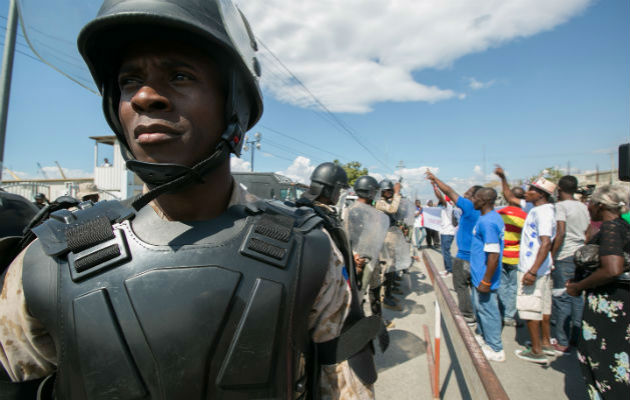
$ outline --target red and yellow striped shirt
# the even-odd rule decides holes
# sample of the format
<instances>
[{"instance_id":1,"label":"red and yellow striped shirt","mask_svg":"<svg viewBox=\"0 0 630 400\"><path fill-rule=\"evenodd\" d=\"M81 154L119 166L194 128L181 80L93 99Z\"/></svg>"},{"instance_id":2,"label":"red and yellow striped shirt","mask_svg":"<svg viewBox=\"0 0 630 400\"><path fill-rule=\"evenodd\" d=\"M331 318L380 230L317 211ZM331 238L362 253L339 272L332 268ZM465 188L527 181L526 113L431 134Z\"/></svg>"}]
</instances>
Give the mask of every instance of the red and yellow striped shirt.
<instances>
[{"instance_id":1,"label":"red and yellow striped shirt","mask_svg":"<svg viewBox=\"0 0 630 400\"><path fill-rule=\"evenodd\" d=\"M520 208L512 206L508 206L499 210L498 212L501 216L505 224L504 247L502 262L511 265L517 265L519 261L519 254L521 233L527 214L527 213Z\"/></svg>"}]
</instances>

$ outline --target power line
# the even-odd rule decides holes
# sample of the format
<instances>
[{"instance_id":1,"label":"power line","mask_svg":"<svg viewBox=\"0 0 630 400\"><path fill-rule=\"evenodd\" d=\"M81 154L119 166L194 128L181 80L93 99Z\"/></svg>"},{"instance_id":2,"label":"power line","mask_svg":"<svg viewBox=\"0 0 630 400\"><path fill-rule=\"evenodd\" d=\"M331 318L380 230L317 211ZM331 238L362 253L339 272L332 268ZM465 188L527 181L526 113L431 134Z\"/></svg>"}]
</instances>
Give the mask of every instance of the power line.
<instances>
[{"instance_id":1,"label":"power line","mask_svg":"<svg viewBox=\"0 0 630 400\"><path fill-rule=\"evenodd\" d=\"M260 127L264 129L284 137L294 141L303 145L305 145L314 149L331 155L339 159L346 159L346 157L333 153L329 151L316 146L310 144L301 140L295 138L290 135L281 132L275 129L261 124Z\"/></svg>"},{"instance_id":2,"label":"power line","mask_svg":"<svg viewBox=\"0 0 630 400\"><path fill-rule=\"evenodd\" d=\"M36 61L43 63L40 59L29 54L19 49L14 49L15 52L25 56ZM3 47L4 45L3 41L1 44L0 42L0 47Z\"/></svg>"},{"instance_id":3,"label":"power line","mask_svg":"<svg viewBox=\"0 0 630 400\"><path fill-rule=\"evenodd\" d=\"M270 155L277 158L292 162L294 161L294 159L290 159L286 157L281 156L276 154L265 151L262 151L263 155L266 154Z\"/></svg>"},{"instance_id":4,"label":"power line","mask_svg":"<svg viewBox=\"0 0 630 400\"><path fill-rule=\"evenodd\" d=\"M59 37L55 36L29 25L28 29L32 29L33 31L38 32L43 35L47 36L58 41L63 42L72 46L76 46L76 43L72 41L62 37ZM7 20L7 17L3 15L0 15L0 18ZM20 19L20 22L22 22L22 19ZM22 36L22 34L19 35Z\"/></svg>"},{"instance_id":5,"label":"power line","mask_svg":"<svg viewBox=\"0 0 630 400\"><path fill-rule=\"evenodd\" d=\"M280 64L283 68L295 81L299 85L305 90L322 110L345 132L377 161L389 171L393 171L392 168L382 161L366 146L362 143L354 132L342 121L333 113L328 109L326 105L321 102L305 85L272 51L269 47L265 45L263 41L257 38L257 41L268 51L278 64Z\"/></svg>"},{"instance_id":6,"label":"power line","mask_svg":"<svg viewBox=\"0 0 630 400\"><path fill-rule=\"evenodd\" d=\"M322 160L318 158L304 152L296 150L292 148L265 138L265 143L266 145L270 145L284 151L288 152L292 154L301 154L308 157L313 160L317 162L322 162Z\"/></svg>"}]
</instances>

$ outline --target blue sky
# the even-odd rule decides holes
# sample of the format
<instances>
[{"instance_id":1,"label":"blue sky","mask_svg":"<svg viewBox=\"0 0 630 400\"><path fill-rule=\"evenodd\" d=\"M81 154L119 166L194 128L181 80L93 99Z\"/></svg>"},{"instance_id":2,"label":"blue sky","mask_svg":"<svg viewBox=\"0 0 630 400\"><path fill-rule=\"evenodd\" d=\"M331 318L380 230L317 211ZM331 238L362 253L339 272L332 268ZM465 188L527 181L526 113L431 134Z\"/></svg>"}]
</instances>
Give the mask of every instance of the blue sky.
<instances>
[{"instance_id":1,"label":"blue sky","mask_svg":"<svg viewBox=\"0 0 630 400\"><path fill-rule=\"evenodd\" d=\"M309 1L299 7L280 1L257 2L249 0L241 4L259 38L375 156L362 147L324 113L267 53L261 55L266 112L255 130L263 133L262 150L256 153L256 171L281 171L296 178L306 178L313 166L341 155L343 161L357 160L380 177L393 173L401 159L407 168L401 172L418 193L427 193L428 186L421 181L421 167L438 168L439 176L459 187L484 180L484 148L487 175L496 162L504 166L510 178L526 178L549 166L565 167L569 161L573 170L609 169L611 151L629 139L630 79L629 33L630 7L628 1L559 1L551 6L529 2L524 10L518 1L512 8L487 10L447 8L442 1L426 11L421 5L428 2L407 2L409 10L384 10L379 19L373 11L385 3L374 0L363 2L362 12L372 12L368 22L352 9L359 3L351 0L338 11ZM16 53L5 152L5 167L27 176L38 176L37 161L51 173L56 160L72 174L90 173L93 162L93 142L87 137L110 133L101 113L100 98L39 61ZM21 36L17 49L32 55ZM7 16L8 0L1 0L0 15ZM387 24L388 29L366 27L367 22ZM459 29L457 25L472 19L474 26ZM406 14L414 14L417 21L404 19ZM242 162L234 167L245 168L249 165ZM243 161L249 161L249 153L243 154ZM6 19L0 19L0 26L6 26Z\"/></svg>"}]
</instances>

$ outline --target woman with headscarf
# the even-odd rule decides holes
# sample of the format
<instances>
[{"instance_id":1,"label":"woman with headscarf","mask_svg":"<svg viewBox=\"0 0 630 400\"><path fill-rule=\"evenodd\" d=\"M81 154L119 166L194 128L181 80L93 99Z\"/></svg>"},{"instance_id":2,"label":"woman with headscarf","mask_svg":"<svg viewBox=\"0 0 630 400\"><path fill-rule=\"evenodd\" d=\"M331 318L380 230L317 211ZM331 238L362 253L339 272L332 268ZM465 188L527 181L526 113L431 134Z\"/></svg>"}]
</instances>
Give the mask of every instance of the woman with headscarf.
<instances>
[{"instance_id":1,"label":"woman with headscarf","mask_svg":"<svg viewBox=\"0 0 630 400\"><path fill-rule=\"evenodd\" d=\"M602 222L600 230L585 246L576 252L576 264L580 264L580 258L594 262L599 257L598 266L591 269L591 273L581 279L579 266L576 272L576 282L569 281L566 285L567 293L575 297L585 291L585 303L582 328L582 334L578 348L578 357L591 399L627 399L630 392L630 285L624 254L630 252L630 225L620 217L622 210L628 201L628 193L623 187L608 184L596 190L591 197L588 207L592 220ZM589 245L597 245L599 248L591 247L591 254L586 250Z\"/></svg>"}]
</instances>

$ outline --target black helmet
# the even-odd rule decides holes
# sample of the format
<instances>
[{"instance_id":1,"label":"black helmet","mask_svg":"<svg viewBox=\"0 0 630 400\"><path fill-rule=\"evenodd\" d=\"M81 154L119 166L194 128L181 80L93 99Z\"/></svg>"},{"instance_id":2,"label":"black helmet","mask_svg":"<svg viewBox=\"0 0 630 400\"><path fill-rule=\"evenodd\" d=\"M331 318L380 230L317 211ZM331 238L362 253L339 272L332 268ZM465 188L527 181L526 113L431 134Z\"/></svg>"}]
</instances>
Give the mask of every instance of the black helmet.
<instances>
[{"instance_id":1,"label":"black helmet","mask_svg":"<svg viewBox=\"0 0 630 400\"><path fill-rule=\"evenodd\" d=\"M393 190L394 188L394 183L389 179L385 179L381 181L379 185L382 191L389 190Z\"/></svg>"},{"instance_id":2,"label":"black helmet","mask_svg":"<svg viewBox=\"0 0 630 400\"><path fill-rule=\"evenodd\" d=\"M358 178L355 182L354 186L354 190L358 197L364 198L369 200L373 200L377 193L379 189L379 184L377 180L369 175L365 175Z\"/></svg>"},{"instance_id":3,"label":"black helmet","mask_svg":"<svg viewBox=\"0 0 630 400\"><path fill-rule=\"evenodd\" d=\"M198 177L208 172L228 157L229 151L239 155L243 144L243 134L261 118L263 108L261 92L258 85L260 67L255 54L257 44L247 21L241 12L228 0L105 0L96 17L81 30L78 39L78 48L89 68L103 98L103 108L107 121L123 145L123 155L127 160L127 166L141 177L143 181L153 186L163 185L187 175ZM169 39L182 40L219 57L224 71L223 77L226 90L226 128L213 155L192 168L171 164L144 163L137 161L129 149L118 116L118 104L120 95L117 82L119 54L126 42L146 39ZM196 179L183 179L187 183ZM174 185L168 188L172 189L182 185Z\"/></svg>"},{"instance_id":4,"label":"black helmet","mask_svg":"<svg viewBox=\"0 0 630 400\"><path fill-rule=\"evenodd\" d=\"M341 189L348 188L348 180L346 172L341 166L330 162L325 162L316 167L311 176L311 184L308 192L303 195L305 197L311 200L315 200L317 197L322 196L328 198L334 205L338 201Z\"/></svg>"},{"instance_id":5,"label":"black helmet","mask_svg":"<svg viewBox=\"0 0 630 400\"><path fill-rule=\"evenodd\" d=\"M40 200L45 200L46 198L44 194L42 193L38 193L34 196L35 200L42 199Z\"/></svg>"}]
</instances>

